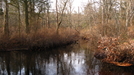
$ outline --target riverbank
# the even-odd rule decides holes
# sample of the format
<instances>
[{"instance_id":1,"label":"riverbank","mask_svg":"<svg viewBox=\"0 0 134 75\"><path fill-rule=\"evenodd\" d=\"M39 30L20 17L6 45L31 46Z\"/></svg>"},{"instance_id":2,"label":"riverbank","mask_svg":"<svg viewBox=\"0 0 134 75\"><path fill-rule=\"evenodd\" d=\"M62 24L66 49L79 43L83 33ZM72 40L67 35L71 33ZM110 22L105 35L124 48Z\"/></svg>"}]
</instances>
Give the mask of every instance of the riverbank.
<instances>
[{"instance_id":1,"label":"riverbank","mask_svg":"<svg viewBox=\"0 0 134 75\"><path fill-rule=\"evenodd\" d=\"M42 29L39 31L30 33L30 34L23 33L19 35L19 34L16 33L15 35L15 33L10 36L11 37L1 36L0 39L0 51L6 51L21 50L44 50L54 48L65 46L76 42L78 40L79 36L79 34L73 29L67 28L69 29L63 29L63 28L59 30L59 34L55 33L55 31L52 27L51 29Z\"/></svg>"},{"instance_id":2,"label":"riverbank","mask_svg":"<svg viewBox=\"0 0 134 75\"><path fill-rule=\"evenodd\" d=\"M103 28L105 28L105 26L103 27L96 26L94 27L90 30L85 30L80 33L84 33L80 35L83 40L87 41L88 44L89 42L89 46L90 50L94 50L95 54L94 55L95 57L103 62L105 62L113 64L119 66L130 66L134 65L134 37L134 33L133 35L134 31L134 26L131 26L126 28L122 27L123 28L119 31L121 32L117 32L115 29L112 28L110 29L106 28L108 29L105 31L103 31ZM112 30L111 32L110 30L111 30ZM113 30L115 30L114 32ZM118 33L120 34L117 34Z\"/></svg>"},{"instance_id":3,"label":"riverbank","mask_svg":"<svg viewBox=\"0 0 134 75\"><path fill-rule=\"evenodd\" d=\"M110 63L118 66L130 66L134 65L133 61L134 63L134 33L133 35L134 31L133 29L134 27L132 26L128 27L125 31L122 31L123 33L119 35L115 36L104 36L99 39L98 40L98 41L94 56L98 59L103 61L104 62Z\"/></svg>"}]
</instances>

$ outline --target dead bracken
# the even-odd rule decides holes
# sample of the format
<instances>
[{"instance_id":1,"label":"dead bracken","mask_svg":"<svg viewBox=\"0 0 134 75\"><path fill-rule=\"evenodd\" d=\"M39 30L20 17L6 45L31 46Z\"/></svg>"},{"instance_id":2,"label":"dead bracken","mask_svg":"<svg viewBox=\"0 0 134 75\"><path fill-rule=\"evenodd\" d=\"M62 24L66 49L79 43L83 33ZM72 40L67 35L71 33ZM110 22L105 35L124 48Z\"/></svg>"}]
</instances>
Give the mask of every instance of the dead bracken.
<instances>
[{"instance_id":1,"label":"dead bracken","mask_svg":"<svg viewBox=\"0 0 134 75\"><path fill-rule=\"evenodd\" d=\"M127 42L120 43L119 40L119 38L109 37L102 37L98 42L98 47L94 55L96 58L102 60L104 62L105 62L117 65L118 66L129 66L134 65L134 40L130 39L132 40L127 40Z\"/></svg>"}]
</instances>

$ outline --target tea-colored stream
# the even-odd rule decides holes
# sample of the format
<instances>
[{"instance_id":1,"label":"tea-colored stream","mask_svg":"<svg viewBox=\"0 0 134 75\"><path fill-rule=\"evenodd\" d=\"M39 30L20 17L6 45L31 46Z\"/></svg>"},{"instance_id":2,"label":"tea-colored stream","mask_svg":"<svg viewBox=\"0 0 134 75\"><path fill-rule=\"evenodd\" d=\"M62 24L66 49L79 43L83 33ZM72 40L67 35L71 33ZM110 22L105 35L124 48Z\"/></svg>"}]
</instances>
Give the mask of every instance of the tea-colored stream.
<instances>
[{"instance_id":1,"label":"tea-colored stream","mask_svg":"<svg viewBox=\"0 0 134 75\"><path fill-rule=\"evenodd\" d=\"M133 66L129 67L120 67L110 64L104 63L99 60L95 59L93 55L94 54L94 50L91 50L87 48L84 48L78 45L73 45L75 46L70 46L62 48L45 51L35 51L37 52L29 51L18 51L4 52L0 52L0 75L133 75L134 73L134 68Z\"/></svg>"}]
</instances>

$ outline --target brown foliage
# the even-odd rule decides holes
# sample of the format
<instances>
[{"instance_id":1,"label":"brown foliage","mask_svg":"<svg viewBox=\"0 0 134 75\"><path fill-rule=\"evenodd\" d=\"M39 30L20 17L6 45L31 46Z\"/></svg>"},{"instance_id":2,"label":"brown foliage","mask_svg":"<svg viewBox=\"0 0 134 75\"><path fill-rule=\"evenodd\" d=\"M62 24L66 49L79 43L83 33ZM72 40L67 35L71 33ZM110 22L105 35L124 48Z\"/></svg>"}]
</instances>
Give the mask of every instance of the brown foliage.
<instances>
[{"instance_id":1,"label":"brown foliage","mask_svg":"<svg viewBox=\"0 0 134 75\"><path fill-rule=\"evenodd\" d=\"M53 28L49 29L45 28L46 29L41 29L40 31L34 32L30 34L22 33L21 35L17 34L14 34L10 36L12 37L5 38L4 36L0 37L0 49L3 50L7 50L19 48L17 49L26 48L33 50L43 50L45 49L58 47L68 45L73 43L77 40L78 36L78 35L75 30L71 29L60 29L60 30L59 34L56 34L54 29Z\"/></svg>"},{"instance_id":2,"label":"brown foliage","mask_svg":"<svg viewBox=\"0 0 134 75\"><path fill-rule=\"evenodd\" d=\"M121 38L106 37L102 37L98 42L98 49L95 54L95 57L99 59L102 57L101 61L102 59L102 61L118 65L119 66L131 66L133 63L134 65L133 61L134 63L134 46L133 48L134 44L134 41L132 40L128 40L127 42L121 43L120 43L118 39L119 39Z\"/></svg>"}]
</instances>

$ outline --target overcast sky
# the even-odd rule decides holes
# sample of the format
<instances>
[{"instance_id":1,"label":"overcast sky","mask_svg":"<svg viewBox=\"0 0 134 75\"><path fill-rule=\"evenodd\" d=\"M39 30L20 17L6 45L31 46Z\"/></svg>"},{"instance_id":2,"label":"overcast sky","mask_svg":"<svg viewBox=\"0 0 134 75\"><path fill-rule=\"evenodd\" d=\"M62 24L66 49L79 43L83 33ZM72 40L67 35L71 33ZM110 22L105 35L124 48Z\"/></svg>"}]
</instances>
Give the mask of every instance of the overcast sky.
<instances>
[{"instance_id":1,"label":"overcast sky","mask_svg":"<svg viewBox=\"0 0 134 75\"><path fill-rule=\"evenodd\" d=\"M74 8L74 11L78 11L78 7L80 7L80 9L81 9L81 7L82 7L87 4L88 0L75 0L73 1L73 8ZM52 9L55 9L55 2L56 2L56 0L51 0L52 4L51 5L52 5ZM81 10L80 11L81 11Z\"/></svg>"}]
</instances>

